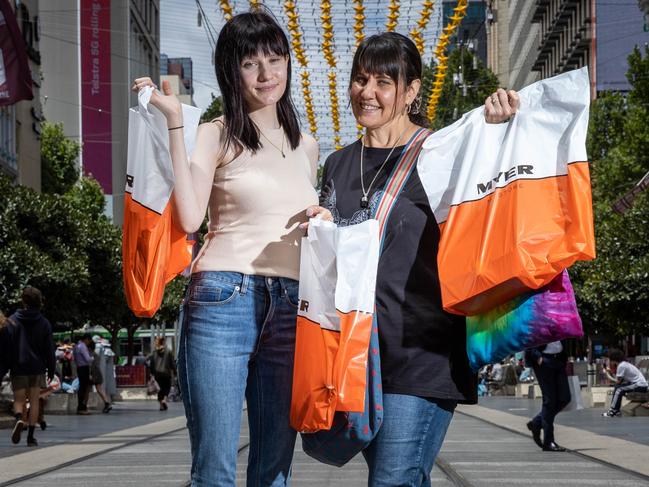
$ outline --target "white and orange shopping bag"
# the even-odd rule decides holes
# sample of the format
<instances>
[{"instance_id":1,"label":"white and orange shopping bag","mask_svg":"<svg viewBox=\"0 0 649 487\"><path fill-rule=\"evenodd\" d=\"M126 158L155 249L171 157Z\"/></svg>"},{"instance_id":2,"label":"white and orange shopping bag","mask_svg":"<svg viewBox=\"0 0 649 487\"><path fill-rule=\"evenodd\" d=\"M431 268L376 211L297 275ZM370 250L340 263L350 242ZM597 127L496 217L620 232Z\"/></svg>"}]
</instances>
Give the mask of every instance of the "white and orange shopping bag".
<instances>
[{"instance_id":1,"label":"white and orange shopping bag","mask_svg":"<svg viewBox=\"0 0 649 487\"><path fill-rule=\"evenodd\" d=\"M443 304L447 311L464 315L477 315L495 307L530 289L540 289L576 261L595 258L595 247L590 182L585 143L588 126L590 87L587 70L583 68L532 84L520 91L520 110L507 124L487 124L484 120L484 108L480 107L466 114L455 123L430 135L424 143L416 167L441 231L438 262Z\"/></svg>"},{"instance_id":2,"label":"white and orange shopping bag","mask_svg":"<svg viewBox=\"0 0 649 487\"><path fill-rule=\"evenodd\" d=\"M128 305L136 316L152 317L161 305L165 285L191 263L193 242L187 240L187 235L174 225L171 202L174 180L173 168L168 146L168 133L165 116L149 103L154 88L147 88L140 91L138 97L138 106L129 110L127 176L126 184L122 251L124 287ZM193 148L200 116L200 109L182 104L185 145L189 156Z\"/></svg>"},{"instance_id":3,"label":"white and orange shopping bag","mask_svg":"<svg viewBox=\"0 0 649 487\"><path fill-rule=\"evenodd\" d=\"M301 246L299 304L297 323L295 362L290 422L293 428L301 432L312 432L331 428L335 411L364 412L368 353L375 301L376 278L379 254L379 222L372 219L349 227L337 227L334 223L312 218L309 224L308 236L303 238Z\"/></svg>"}]
</instances>

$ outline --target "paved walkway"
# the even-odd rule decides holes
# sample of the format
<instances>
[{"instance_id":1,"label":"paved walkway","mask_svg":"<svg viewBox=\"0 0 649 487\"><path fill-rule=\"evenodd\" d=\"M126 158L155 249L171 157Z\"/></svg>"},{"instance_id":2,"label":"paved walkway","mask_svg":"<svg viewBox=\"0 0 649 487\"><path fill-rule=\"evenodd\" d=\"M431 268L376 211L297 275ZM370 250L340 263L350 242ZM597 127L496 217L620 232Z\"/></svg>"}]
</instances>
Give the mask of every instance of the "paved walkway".
<instances>
[{"instance_id":1,"label":"paved walkway","mask_svg":"<svg viewBox=\"0 0 649 487\"><path fill-rule=\"evenodd\" d=\"M167 413L159 413L155 402L119 403L111 415L98 414L87 417L65 416L50 416L51 427L38 436L42 446L36 449L10 445L8 430L0 430L0 485L37 486L56 485L105 487L136 485L144 487L163 485L187 486L190 460L188 440L180 405L175 403ZM512 402L500 404L504 410L496 409L497 402L488 400L482 406L460 407L453 421L439 459L441 468L437 466L433 472L433 486L438 487L462 486L493 487L579 486L649 487L649 477L640 477L629 471L601 463L617 459L605 448L604 442L623 442L625 456L634 456L634 448L647 464L647 446L566 426L559 426L557 433L565 444L578 452L561 454L541 452L533 443L524 427L525 420L522 414L515 414L523 403ZM367 468L360 456L341 469L318 464L303 453L298 442L294 457L293 486L324 487L334 486L357 487L366 486ZM241 453L238 466L238 486L245 486L247 427L244 419L240 441ZM11 481L30 474L35 476L17 483ZM626 468L632 467L637 470L643 466L629 464L628 458ZM38 475L45 467L57 469ZM593 460L588 455L595 457L610 456ZM80 432L93 432L86 436Z\"/></svg>"}]
</instances>

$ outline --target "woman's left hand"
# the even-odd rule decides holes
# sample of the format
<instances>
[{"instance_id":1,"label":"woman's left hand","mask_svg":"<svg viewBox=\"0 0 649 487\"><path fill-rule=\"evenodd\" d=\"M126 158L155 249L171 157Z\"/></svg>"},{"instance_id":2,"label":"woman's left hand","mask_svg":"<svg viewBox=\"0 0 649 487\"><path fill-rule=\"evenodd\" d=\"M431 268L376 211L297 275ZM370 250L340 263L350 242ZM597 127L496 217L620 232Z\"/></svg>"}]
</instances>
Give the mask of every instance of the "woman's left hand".
<instances>
[{"instance_id":1,"label":"woman's left hand","mask_svg":"<svg viewBox=\"0 0 649 487\"><path fill-rule=\"evenodd\" d=\"M306 208L306 216L309 218L318 218L327 221L333 221L333 217L330 211L320 206L314 205ZM304 223L300 224L300 228L307 229L309 222Z\"/></svg>"},{"instance_id":2,"label":"woman's left hand","mask_svg":"<svg viewBox=\"0 0 649 487\"><path fill-rule=\"evenodd\" d=\"M520 101L517 92L513 90L506 91L501 88L489 96L485 101L485 122L494 124L508 122L515 114L519 106Z\"/></svg>"}]
</instances>

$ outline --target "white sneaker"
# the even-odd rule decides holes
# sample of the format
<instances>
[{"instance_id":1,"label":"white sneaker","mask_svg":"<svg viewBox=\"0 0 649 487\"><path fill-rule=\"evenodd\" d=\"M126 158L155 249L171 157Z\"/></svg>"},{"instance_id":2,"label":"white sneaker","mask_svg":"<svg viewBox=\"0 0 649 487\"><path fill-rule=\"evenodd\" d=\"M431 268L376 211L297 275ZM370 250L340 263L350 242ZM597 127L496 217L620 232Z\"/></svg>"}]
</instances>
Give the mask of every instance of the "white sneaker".
<instances>
[{"instance_id":1,"label":"white sneaker","mask_svg":"<svg viewBox=\"0 0 649 487\"><path fill-rule=\"evenodd\" d=\"M609 410L609 411L602 413L602 416L605 417L614 417L619 416L621 415L620 411Z\"/></svg>"}]
</instances>

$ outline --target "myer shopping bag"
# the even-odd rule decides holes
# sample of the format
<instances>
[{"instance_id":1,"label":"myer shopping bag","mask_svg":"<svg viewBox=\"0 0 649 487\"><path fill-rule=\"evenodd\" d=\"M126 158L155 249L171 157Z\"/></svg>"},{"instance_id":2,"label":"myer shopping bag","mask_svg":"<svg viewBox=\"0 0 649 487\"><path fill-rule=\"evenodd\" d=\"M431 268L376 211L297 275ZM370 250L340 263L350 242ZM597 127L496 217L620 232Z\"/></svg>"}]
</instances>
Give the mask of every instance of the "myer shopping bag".
<instances>
[{"instance_id":1,"label":"myer shopping bag","mask_svg":"<svg viewBox=\"0 0 649 487\"><path fill-rule=\"evenodd\" d=\"M129 307L137 316L152 317L161 304L165 285L191 263L193 242L187 241L187 235L174 225L170 198L174 185L173 168L168 146L168 133L165 116L149 103L153 88L141 90L138 96L138 107L129 109L127 174L123 234L123 274L125 293ZM194 145L200 114L199 108L183 105L184 138L189 157Z\"/></svg>"},{"instance_id":2,"label":"myer shopping bag","mask_svg":"<svg viewBox=\"0 0 649 487\"><path fill-rule=\"evenodd\" d=\"M308 236L303 238L301 248L299 298L292 400L290 421L293 428L301 432L311 432L331 428L335 411L363 412L365 404L367 363L375 299L375 292L379 250L379 221L371 219L357 225L339 228L334 223L313 219L309 225Z\"/></svg>"},{"instance_id":3,"label":"myer shopping bag","mask_svg":"<svg viewBox=\"0 0 649 487\"><path fill-rule=\"evenodd\" d=\"M503 303L524 292L544 286L577 260L593 259L595 255L593 221L589 173L585 145L590 97L590 87L586 67L532 84L520 91L520 109L508 124L486 124L482 107L468 113L455 123L431 135L425 142L418 161L418 172L441 231L438 261L444 309L463 315L476 315Z\"/></svg>"}]
</instances>

